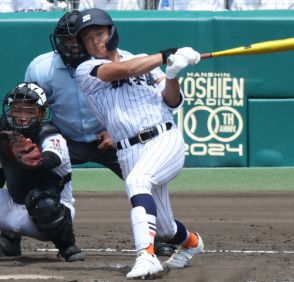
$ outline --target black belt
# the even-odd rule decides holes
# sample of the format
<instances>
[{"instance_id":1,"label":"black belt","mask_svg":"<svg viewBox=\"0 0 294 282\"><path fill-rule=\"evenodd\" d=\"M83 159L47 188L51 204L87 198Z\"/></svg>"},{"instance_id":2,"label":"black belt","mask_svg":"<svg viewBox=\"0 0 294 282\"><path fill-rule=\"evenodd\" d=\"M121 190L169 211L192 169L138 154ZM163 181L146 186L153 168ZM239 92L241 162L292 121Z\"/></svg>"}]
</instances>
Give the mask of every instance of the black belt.
<instances>
[{"instance_id":1,"label":"black belt","mask_svg":"<svg viewBox=\"0 0 294 282\"><path fill-rule=\"evenodd\" d=\"M154 127L146 129L145 129L137 134L137 135L128 139L129 143L131 146L137 144L137 143L141 143L143 144L149 141L156 136L159 135L159 132L157 127L155 125ZM166 124L165 122L166 129L167 131L171 129L173 124L171 122L167 122ZM118 141L116 146L118 150L123 149L122 142L124 141L120 141L119 143Z\"/></svg>"}]
</instances>

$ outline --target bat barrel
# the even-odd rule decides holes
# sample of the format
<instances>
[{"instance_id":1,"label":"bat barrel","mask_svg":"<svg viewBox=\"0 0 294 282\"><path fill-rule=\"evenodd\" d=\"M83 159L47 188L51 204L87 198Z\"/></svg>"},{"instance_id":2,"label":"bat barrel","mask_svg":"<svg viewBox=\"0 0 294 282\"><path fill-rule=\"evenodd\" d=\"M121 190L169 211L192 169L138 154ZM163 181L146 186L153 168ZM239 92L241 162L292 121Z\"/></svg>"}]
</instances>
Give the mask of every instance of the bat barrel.
<instances>
[{"instance_id":1,"label":"bat barrel","mask_svg":"<svg viewBox=\"0 0 294 282\"><path fill-rule=\"evenodd\" d=\"M202 54L201 57L203 59L215 57L227 56L246 55L253 55L262 54L273 53L277 52L294 50L294 38L288 38L286 39L276 40L261 42L235 48L220 51L209 53Z\"/></svg>"}]
</instances>

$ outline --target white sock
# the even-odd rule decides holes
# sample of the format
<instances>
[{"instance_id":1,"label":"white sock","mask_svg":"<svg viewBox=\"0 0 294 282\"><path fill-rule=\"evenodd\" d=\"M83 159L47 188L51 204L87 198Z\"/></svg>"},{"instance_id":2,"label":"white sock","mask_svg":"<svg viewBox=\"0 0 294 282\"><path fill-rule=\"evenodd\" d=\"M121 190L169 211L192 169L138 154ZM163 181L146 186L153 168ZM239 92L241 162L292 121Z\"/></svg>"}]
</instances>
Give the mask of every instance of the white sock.
<instances>
[{"instance_id":1,"label":"white sock","mask_svg":"<svg viewBox=\"0 0 294 282\"><path fill-rule=\"evenodd\" d=\"M156 217L152 215L146 213L145 207L139 206L134 208L131 211L131 220L136 250L138 252L143 249L147 248L150 244L154 244L154 240L156 233Z\"/></svg>"}]
</instances>

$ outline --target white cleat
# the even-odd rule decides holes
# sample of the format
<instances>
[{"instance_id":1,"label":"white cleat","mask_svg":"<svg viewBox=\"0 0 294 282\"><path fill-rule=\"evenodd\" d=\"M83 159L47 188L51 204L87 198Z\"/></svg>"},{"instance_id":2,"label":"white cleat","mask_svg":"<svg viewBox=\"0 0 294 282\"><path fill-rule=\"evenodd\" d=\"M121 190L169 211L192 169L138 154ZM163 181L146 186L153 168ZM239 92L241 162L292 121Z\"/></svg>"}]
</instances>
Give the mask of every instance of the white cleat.
<instances>
[{"instance_id":1,"label":"white cleat","mask_svg":"<svg viewBox=\"0 0 294 282\"><path fill-rule=\"evenodd\" d=\"M162 266L160 262L157 258L156 255L152 255L147 252L143 250L139 252L134 265L131 271L126 275L127 279L136 279L134 278L142 279L146 279L151 278L156 274L162 272L163 270Z\"/></svg>"},{"instance_id":2,"label":"white cleat","mask_svg":"<svg viewBox=\"0 0 294 282\"><path fill-rule=\"evenodd\" d=\"M163 267L165 270L176 269L184 268L189 262L195 254L198 254L202 252L204 248L204 244L202 239L200 235L196 233L195 234L197 235L198 239L198 244L196 248L184 248L182 247L171 256L168 260L163 263Z\"/></svg>"}]
</instances>

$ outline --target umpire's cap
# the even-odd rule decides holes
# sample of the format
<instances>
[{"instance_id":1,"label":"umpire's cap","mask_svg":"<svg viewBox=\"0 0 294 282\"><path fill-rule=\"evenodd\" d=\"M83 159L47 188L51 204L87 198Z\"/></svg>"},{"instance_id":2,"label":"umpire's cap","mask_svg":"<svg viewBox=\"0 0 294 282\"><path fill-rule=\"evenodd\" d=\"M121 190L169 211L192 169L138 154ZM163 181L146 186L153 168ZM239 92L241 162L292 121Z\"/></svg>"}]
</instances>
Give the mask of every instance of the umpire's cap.
<instances>
[{"instance_id":1,"label":"umpire's cap","mask_svg":"<svg viewBox=\"0 0 294 282\"><path fill-rule=\"evenodd\" d=\"M75 25L76 25L76 36L77 40L81 43L83 43L81 39L81 31L85 28L89 26L93 26L97 25L102 26L110 26L110 35L109 39L106 43L106 47L108 51L112 51L116 49L118 45L119 41L119 36L117 32L117 29L114 24L112 19L108 13L103 10L96 8L90 8L92 9L87 9L81 12L77 18Z\"/></svg>"}]
</instances>

